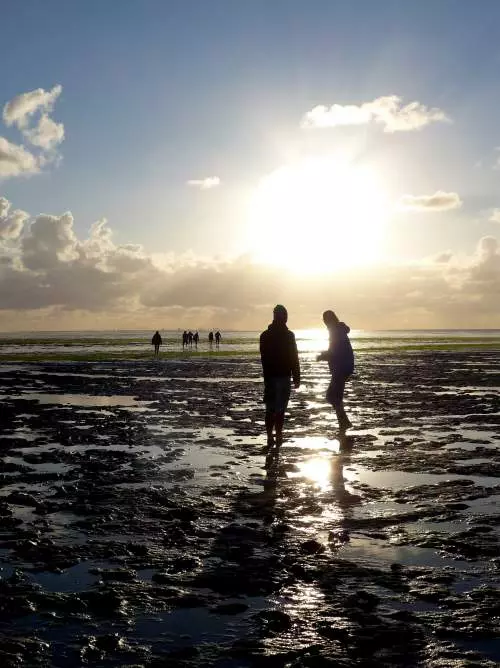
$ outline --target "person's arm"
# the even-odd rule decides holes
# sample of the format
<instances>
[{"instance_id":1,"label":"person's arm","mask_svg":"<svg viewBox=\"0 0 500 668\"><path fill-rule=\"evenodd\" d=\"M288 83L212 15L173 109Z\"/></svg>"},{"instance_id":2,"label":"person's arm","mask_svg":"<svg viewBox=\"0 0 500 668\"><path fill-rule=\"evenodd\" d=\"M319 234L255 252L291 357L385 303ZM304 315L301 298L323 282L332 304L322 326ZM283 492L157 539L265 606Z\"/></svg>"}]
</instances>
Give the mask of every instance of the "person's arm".
<instances>
[{"instance_id":1,"label":"person's arm","mask_svg":"<svg viewBox=\"0 0 500 668\"><path fill-rule=\"evenodd\" d=\"M317 357L317 361L325 361L330 362L331 357L332 359L334 344L331 332L330 334L329 332L329 346L327 350L326 351L322 351Z\"/></svg>"},{"instance_id":2,"label":"person's arm","mask_svg":"<svg viewBox=\"0 0 500 668\"><path fill-rule=\"evenodd\" d=\"M292 332L291 334L291 340L290 344L291 348L291 358L292 376L295 388L299 388L301 380L300 373L300 364L298 355L298 351L295 336Z\"/></svg>"},{"instance_id":3,"label":"person's arm","mask_svg":"<svg viewBox=\"0 0 500 668\"><path fill-rule=\"evenodd\" d=\"M268 375L268 348L264 334L261 334L259 341L259 347L262 367L264 379L266 379Z\"/></svg>"}]
</instances>

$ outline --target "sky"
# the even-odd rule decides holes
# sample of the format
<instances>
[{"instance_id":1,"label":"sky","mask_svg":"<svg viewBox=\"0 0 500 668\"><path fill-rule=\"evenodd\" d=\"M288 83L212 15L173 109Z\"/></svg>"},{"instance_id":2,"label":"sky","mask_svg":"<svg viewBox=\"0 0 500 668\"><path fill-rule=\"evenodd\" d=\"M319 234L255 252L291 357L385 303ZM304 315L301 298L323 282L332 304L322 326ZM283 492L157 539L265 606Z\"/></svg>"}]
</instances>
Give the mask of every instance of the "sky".
<instances>
[{"instance_id":1,"label":"sky","mask_svg":"<svg viewBox=\"0 0 500 668\"><path fill-rule=\"evenodd\" d=\"M500 4L495 0L467 4L461 0L403 1L267 0L103 1L13 0L3 3L0 62L0 330L208 327L259 329L267 323L274 303L287 304L292 327L321 326L321 311L331 307L355 328L500 328L500 128L498 120L500 47L497 38Z\"/></svg>"}]
</instances>

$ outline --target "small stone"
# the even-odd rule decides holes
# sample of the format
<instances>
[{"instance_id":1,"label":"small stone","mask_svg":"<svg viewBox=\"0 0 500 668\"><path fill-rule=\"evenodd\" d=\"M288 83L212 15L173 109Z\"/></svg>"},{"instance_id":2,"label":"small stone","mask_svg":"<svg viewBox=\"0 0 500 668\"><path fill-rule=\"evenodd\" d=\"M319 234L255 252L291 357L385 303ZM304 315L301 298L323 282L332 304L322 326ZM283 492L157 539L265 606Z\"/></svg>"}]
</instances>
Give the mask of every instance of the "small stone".
<instances>
[{"instance_id":1,"label":"small stone","mask_svg":"<svg viewBox=\"0 0 500 668\"><path fill-rule=\"evenodd\" d=\"M275 633L283 632L289 630L292 626L292 622L289 615L279 610L265 610L256 614L254 618L262 627L265 631Z\"/></svg>"},{"instance_id":2,"label":"small stone","mask_svg":"<svg viewBox=\"0 0 500 668\"><path fill-rule=\"evenodd\" d=\"M301 550L306 554L312 555L315 554L319 554L325 551L325 546L315 539L311 539L306 541L301 544Z\"/></svg>"}]
</instances>

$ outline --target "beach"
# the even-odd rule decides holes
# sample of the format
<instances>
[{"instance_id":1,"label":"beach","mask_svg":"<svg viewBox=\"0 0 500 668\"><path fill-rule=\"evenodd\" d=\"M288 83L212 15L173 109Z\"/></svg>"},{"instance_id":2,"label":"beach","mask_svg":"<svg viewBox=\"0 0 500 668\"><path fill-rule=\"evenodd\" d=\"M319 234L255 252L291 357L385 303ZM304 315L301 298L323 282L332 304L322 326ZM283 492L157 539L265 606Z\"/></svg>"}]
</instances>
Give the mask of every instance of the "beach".
<instances>
[{"instance_id":1,"label":"beach","mask_svg":"<svg viewBox=\"0 0 500 668\"><path fill-rule=\"evenodd\" d=\"M356 349L356 371L346 390L346 409L354 425L347 439L339 440L332 412L324 397L329 378L327 365L314 361L322 339L299 339L303 384L292 396L279 458L266 468L261 370L255 336L224 336L220 351L181 352L173 332L156 361L148 341L139 336L71 337L71 351L59 336L7 340L0 347L1 468L0 473L0 666L135 666L214 666L220 668L264 666L496 666L500 660L499 521L500 475L500 338L479 333L413 336L361 336Z\"/></svg>"}]
</instances>

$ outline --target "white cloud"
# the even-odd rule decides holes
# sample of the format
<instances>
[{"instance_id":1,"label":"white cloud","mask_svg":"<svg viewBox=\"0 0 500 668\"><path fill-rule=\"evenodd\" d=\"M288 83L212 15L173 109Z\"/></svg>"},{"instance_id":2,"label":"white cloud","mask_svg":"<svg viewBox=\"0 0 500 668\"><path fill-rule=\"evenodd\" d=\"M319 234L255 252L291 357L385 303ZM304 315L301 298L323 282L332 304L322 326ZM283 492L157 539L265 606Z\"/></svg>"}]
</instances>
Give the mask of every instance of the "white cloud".
<instances>
[{"instance_id":1,"label":"white cloud","mask_svg":"<svg viewBox=\"0 0 500 668\"><path fill-rule=\"evenodd\" d=\"M211 176L200 179L196 179L188 180L187 183L188 186L196 187L202 190L207 190L212 189L221 185L221 179L217 176Z\"/></svg>"},{"instance_id":2,"label":"white cloud","mask_svg":"<svg viewBox=\"0 0 500 668\"><path fill-rule=\"evenodd\" d=\"M37 124L34 128L25 130L24 135L30 143L43 149L49 151L59 145L64 140L65 132L63 123L57 123L50 118L47 114L42 114Z\"/></svg>"},{"instance_id":3,"label":"white cloud","mask_svg":"<svg viewBox=\"0 0 500 668\"><path fill-rule=\"evenodd\" d=\"M354 125L363 125L372 122L383 125L383 132L390 133L405 131L418 130L433 122L449 120L444 111L438 108L430 108L416 101L407 104L403 106L401 98L395 95L390 95L377 98L371 102L367 102L360 105L344 105L334 104L329 107L325 105L318 105L304 115L301 122L301 127L306 129L319 128L329 128Z\"/></svg>"},{"instance_id":4,"label":"white cloud","mask_svg":"<svg viewBox=\"0 0 500 668\"><path fill-rule=\"evenodd\" d=\"M22 134L27 142L40 149L36 155L24 147L10 142L5 137L0 137L0 179L36 173L49 164L57 163L61 156L55 151L64 139L65 135L64 124L55 122L49 115L62 90L62 86L58 85L51 90L38 89L19 95L5 104L3 111L3 120L7 126L15 126Z\"/></svg>"},{"instance_id":5,"label":"white cloud","mask_svg":"<svg viewBox=\"0 0 500 668\"><path fill-rule=\"evenodd\" d=\"M55 102L62 91L61 85L57 85L50 91L46 91L41 88L25 93L20 94L5 104L3 111L3 117L4 121L7 126L15 125L22 130L27 127L31 116L39 110L46 111L51 111Z\"/></svg>"},{"instance_id":6,"label":"white cloud","mask_svg":"<svg viewBox=\"0 0 500 668\"><path fill-rule=\"evenodd\" d=\"M159 327L208 326L261 329L267 324L272 304L285 303L289 309L291 327L321 325L320 315L326 307L336 308L352 326L369 328L440 327L500 327L498 296L500 292L500 255L498 239L484 236L470 254L461 256L448 252L437 254L429 260L351 270L335 275L303 277L276 267L255 264L249 257L221 260L165 254L165 261L159 264L138 245L118 245L113 242L112 230L106 220L97 221L83 238L76 233L72 214L38 215L27 224L27 214L21 212L14 222L0 224L9 245L0 246L0 312L11 328L110 327ZM0 215L4 221L15 215L6 199L0 200ZM21 233L20 218L24 219Z\"/></svg>"},{"instance_id":7,"label":"white cloud","mask_svg":"<svg viewBox=\"0 0 500 668\"><path fill-rule=\"evenodd\" d=\"M39 171L39 164L36 156L22 146L11 143L0 135L0 180L14 176L32 174Z\"/></svg>"},{"instance_id":8,"label":"white cloud","mask_svg":"<svg viewBox=\"0 0 500 668\"><path fill-rule=\"evenodd\" d=\"M25 223L29 217L26 212L19 210L10 211L11 206L9 201L5 197L0 197L0 242L8 240L16 240L20 235Z\"/></svg>"},{"instance_id":9,"label":"white cloud","mask_svg":"<svg viewBox=\"0 0 500 668\"><path fill-rule=\"evenodd\" d=\"M491 214L489 218L489 221L496 223L500 223L500 208L494 208L491 212Z\"/></svg>"},{"instance_id":10,"label":"white cloud","mask_svg":"<svg viewBox=\"0 0 500 668\"><path fill-rule=\"evenodd\" d=\"M427 211L433 212L436 211L443 211L456 209L461 207L463 202L458 194L454 192L437 191L431 195L414 196L410 195L403 195L400 199L399 205L404 210Z\"/></svg>"}]
</instances>

